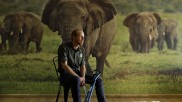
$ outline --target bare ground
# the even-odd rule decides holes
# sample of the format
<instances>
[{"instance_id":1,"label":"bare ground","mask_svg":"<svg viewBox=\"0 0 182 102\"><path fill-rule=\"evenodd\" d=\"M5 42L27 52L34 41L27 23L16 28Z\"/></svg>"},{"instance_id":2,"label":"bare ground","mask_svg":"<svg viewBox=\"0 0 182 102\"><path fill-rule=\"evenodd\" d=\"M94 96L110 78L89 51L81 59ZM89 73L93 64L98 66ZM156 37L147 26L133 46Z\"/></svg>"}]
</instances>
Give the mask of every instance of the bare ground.
<instances>
[{"instance_id":1,"label":"bare ground","mask_svg":"<svg viewBox=\"0 0 182 102\"><path fill-rule=\"evenodd\" d=\"M107 102L182 102L182 95L106 95L107 98ZM56 98L56 95L0 95L0 102L55 102ZM92 96L91 102L97 102L96 96L94 96L96 95ZM59 99L59 102L63 102L63 96L61 95ZM73 102L71 96L70 97L68 102ZM82 94L82 102L84 102L84 97Z\"/></svg>"}]
</instances>

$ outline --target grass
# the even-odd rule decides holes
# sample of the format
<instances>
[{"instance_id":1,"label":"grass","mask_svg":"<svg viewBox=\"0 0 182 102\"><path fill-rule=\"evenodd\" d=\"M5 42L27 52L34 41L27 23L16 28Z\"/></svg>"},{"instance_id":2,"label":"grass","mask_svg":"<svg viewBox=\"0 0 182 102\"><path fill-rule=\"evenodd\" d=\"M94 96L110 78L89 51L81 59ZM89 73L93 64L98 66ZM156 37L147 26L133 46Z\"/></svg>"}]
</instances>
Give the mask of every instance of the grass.
<instances>
[{"instance_id":1,"label":"grass","mask_svg":"<svg viewBox=\"0 0 182 102\"><path fill-rule=\"evenodd\" d=\"M128 41L128 29L121 24L125 16L118 15L118 30L109 54L107 58L110 64L111 68L105 66L103 79L104 81L104 87L106 94L182 94L182 79L181 75L182 71L182 65L181 61L182 55L182 45L180 40L178 46L178 50L176 51L169 50L165 47L163 51L159 52L156 47L152 49L149 54L142 54L133 52L130 45ZM58 84L52 61L52 58L57 55L57 49L59 44L61 40L60 36L55 32L50 31L46 26L45 31L41 45L44 52L39 53L35 53L35 46L32 42L29 49L30 53L26 54L22 54L12 55L4 54L0 55L0 94L57 94ZM179 21L177 22L182 22L181 14L159 14L163 17L172 17ZM90 57L89 61L92 67L95 68L95 58ZM182 25L179 23L179 32L182 32ZM181 33L180 36L181 39Z\"/></svg>"}]
</instances>

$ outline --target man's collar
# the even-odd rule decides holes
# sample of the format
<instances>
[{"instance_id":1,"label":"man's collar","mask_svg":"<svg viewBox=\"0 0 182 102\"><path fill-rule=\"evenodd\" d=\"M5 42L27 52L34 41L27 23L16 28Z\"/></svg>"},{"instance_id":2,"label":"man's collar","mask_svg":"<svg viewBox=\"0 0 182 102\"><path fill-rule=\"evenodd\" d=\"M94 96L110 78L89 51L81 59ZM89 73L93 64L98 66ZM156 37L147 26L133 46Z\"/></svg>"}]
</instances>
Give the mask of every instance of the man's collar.
<instances>
[{"instance_id":1,"label":"man's collar","mask_svg":"<svg viewBox=\"0 0 182 102\"><path fill-rule=\"evenodd\" d=\"M72 42L70 42L69 45L74 51L79 51L81 46L80 46L76 49L75 50Z\"/></svg>"}]
</instances>

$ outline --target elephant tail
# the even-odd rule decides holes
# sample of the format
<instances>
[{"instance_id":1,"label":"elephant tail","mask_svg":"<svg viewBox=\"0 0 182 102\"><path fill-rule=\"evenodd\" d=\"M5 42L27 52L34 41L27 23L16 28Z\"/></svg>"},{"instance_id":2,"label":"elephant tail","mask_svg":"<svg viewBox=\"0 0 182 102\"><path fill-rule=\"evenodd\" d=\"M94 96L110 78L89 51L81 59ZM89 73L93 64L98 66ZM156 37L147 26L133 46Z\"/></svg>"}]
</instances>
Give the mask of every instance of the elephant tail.
<instances>
[{"instance_id":1,"label":"elephant tail","mask_svg":"<svg viewBox=\"0 0 182 102\"><path fill-rule=\"evenodd\" d=\"M110 68L111 68L111 67L107 59L105 61L106 66Z\"/></svg>"}]
</instances>

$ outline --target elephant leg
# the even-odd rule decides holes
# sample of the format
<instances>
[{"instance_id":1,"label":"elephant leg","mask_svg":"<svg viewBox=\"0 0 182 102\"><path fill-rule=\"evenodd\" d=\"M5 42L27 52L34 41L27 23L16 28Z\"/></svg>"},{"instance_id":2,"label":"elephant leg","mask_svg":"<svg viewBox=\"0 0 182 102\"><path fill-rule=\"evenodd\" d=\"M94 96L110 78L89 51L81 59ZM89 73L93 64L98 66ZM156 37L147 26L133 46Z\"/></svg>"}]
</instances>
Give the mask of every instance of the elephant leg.
<instances>
[{"instance_id":1,"label":"elephant leg","mask_svg":"<svg viewBox=\"0 0 182 102\"><path fill-rule=\"evenodd\" d=\"M96 68L101 74L101 76L103 76L104 64L106 59L106 55L108 54L103 54L102 56L96 57Z\"/></svg>"},{"instance_id":2,"label":"elephant leg","mask_svg":"<svg viewBox=\"0 0 182 102\"><path fill-rule=\"evenodd\" d=\"M164 46L164 41L162 41L161 44L161 50L163 50Z\"/></svg>"},{"instance_id":3,"label":"elephant leg","mask_svg":"<svg viewBox=\"0 0 182 102\"><path fill-rule=\"evenodd\" d=\"M162 39L163 40L158 40L158 45L157 46L159 51L163 50L164 46L164 40Z\"/></svg>"},{"instance_id":4,"label":"elephant leg","mask_svg":"<svg viewBox=\"0 0 182 102\"><path fill-rule=\"evenodd\" d=\"M140 52L143 53L149 53L149 44L150 46L149 42L141 42L141 48Z\"/></svg>"},{"instance_id":5,"label":"elephant leg","mask_svg":"<svg viewBox=\"0 0 182 102\"><path fill-rule=\"evenodd\" d=\"M147 44L145 48L146 48L145 51L147 53L151 52L150 51L151 46L151 42L149 43L147 43Z\"/></svg>"},{"instance_id":6,"label":"elephant leg","mask_svg":"<svg viewBox=\"0 0 182 102\"><path fill-rule=\"evenodd\" d=\"M168 49L172 49L172 42L170 34L166 34L165 38Z\"/></svg>"},{"instance_id":7,"label":"elephant leg","mask_svg":"<svg viewBox=\"0 0 182 102\"><path fill-rule=\"evenodd\" d=\"M161 46L161 41L158 41L157 43L157 47L159 51L163 50L161 48L162 44Z\"/></svg>"},{"instance_id":8,"label":"elephant leg","mask_svg":"<svg viewBox=\"0 0 182 102\"><path fill-rule=\"evenodd\" d=\"M13 42L12 44L13 40L12 42L13 38L11 35L8 40L8 44L9 50L10 52L12 50Z\"/></svg>"},{"instance_id":9,"label":"elephant leg","mask_svg":"<svg viewBox=\"0 0 182 102\"><path fill-rule=\"evenodd\" d=\"M93 72L91 67L89 63L88 62L88 58L86 58L85 62L86 60L86 66L87 70L86 68L86 74L88 75L92 75Z\"/></svg>"},{"instance_id":10,"label":"elephant leg","mask_svg":"<svg viewBox=\"0 0 182 102\"><path fill-rule=\"evenodd\" d=\"M40 42L37 41L36 44L36 51L37 53L42 51L42 48L40 46Z\"/></svg>"},{"instance_id":11,"label":"elephant leg","mask_svg":"<svg viewBox=\"0 0 182 102\"><path fill-rule=\"evenodd\" d=\"M144 46L146 45L142 44L141 43L141 47L140 52L143 53L145 52L145 47Z\"/></svg>"},{"instance_id":12,"label":"elephant leg","mask_svg":"<svg viewBox=\"0 0 182 102\"><path fill-rule=\"evenodd\" d=\"M13 51L17 51L17 49L19 46L19 35L17 34L13 34L11 40L11 42L14 42L12 43L13 45L12 44L10 49Z\"/></svg>"},{"instance_id":13,"label":"elephant leg","mask_svg":"<svg viewBox=\"0 0 182 102\"><path fill-rule=\"evenodd\" d=\"M130 43L132 47L132 48L135 52L139 52L139 42L137 36L136 36L132 35L134 36L130 36Z\"/></svg>"},{"instance_id":14,"label":"elephant leg","mask_svg":"<svg viewBox=\"0 0 182 102\"><path fill-rule=\"evenodd\" d=\"M1 46L2 48L2 50L6 50L7 48L6 40L2 40Z\"/></svg>"},{"instance_id":15,"label":"elephant leg","mask_svg":"<svg viewBox=\"0 0 182 102\"><path fill-rule=\"evenodd\" d=\"M29 31L25 32L24 32L22 36L23 36L21 43L22 41L22 47L23 51L27 51L28 50L28 46L30 42L29 39L30 32Z\"/></svg>"},{"instance_id":16,"label":"elephant leg","mask_svg":"<svg viewBox=\"0 0 182 102\"><path fill-rule=\"evenodd\" d=\"M29 42L28 43L27 39L23 42L22 46L23 45L22 47L23 51L27 51L28 50L28 46L27 46Z\"/></svg>"},{"instance_id":17,"label":"elephant leg","mask_svg":"<svg viewBox=\"0 0 182 102\"><path fill-rule=\"evenodd\" d=\"M142 53L143 53L144 47L144 45L140 39L139 40L139 52Z\"/></svg>"},{"instance_id":18,"label":"elephant leg","mask_svg":"<svg viewBox=\"0 0 182 102\"><path fill-rule=\"evenodd\" d=\"M28 52L29 45L31 41L29 40L27 42L26 49Z\"/></svg>"},{"instance_id":19,"label":"elephant leg","mask_svg":"<svg viewBox=\"0 0 182 102\"><path fill-rule=\"evenodd\" d=\"M177 43L178 41L176 37L174 40L173 38L174 45L173 46L173 50L176 50L177 48Z\"/></svg>"},{"instance_id":20,"label":"elephant leg","mask_svg":"<svg viewBox=\"0 0 182 102\"><path fill-rule=\"evenodd\" d=\"M2 50L5 50L3 51L7 50L7 46L6 41L9 40L9 36L8 33L5 33L4 35L4 31L1 35L1 42L2 40L1 45Z\"/></svg>"},{"instance_id":21,"label":"elephant leg","mask_svg":"<svg viewBox=\"0 0 182 102\"><path fill-rule=\"evenodd\" d=\"M164 46L164 42L160 42L159 46L158 44L158 48L161 52L163 50Z\"/></svg>"},{"instance_id":22,"label":"elephant leg","mask_svg":"<svg viewBox=\"0 0 182 102\"><path fill-rule=\"evenodd\" d=\"M134 40L130 34L130 39L129 39L131 46L134 51L136 51L135 46Z\"/></svg>"},{"instance_id":23,"label":"elephant leg","mask_svg":"<svg viewBox=\"0 0 182 102\"><path fill-rule=\"evenodd\" d=\"M135 51L139 53L141 49L141 44L139 43L141 43L140 39L136 36L134 40L134 43Z\"/></svg>"},{"instance_id":24,"label":"elephant leg","mask_svg":"<svg viewBox=\"0 0 182 102\"><path fill-rule=\"evenodd\" d=\"M155 39L152 39L151 43L150 46L151 44L150 48L153 48L155 45Z\"/></svg>"}]
</instances>

